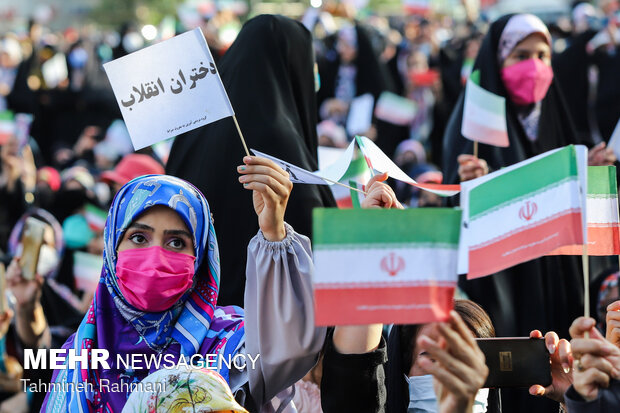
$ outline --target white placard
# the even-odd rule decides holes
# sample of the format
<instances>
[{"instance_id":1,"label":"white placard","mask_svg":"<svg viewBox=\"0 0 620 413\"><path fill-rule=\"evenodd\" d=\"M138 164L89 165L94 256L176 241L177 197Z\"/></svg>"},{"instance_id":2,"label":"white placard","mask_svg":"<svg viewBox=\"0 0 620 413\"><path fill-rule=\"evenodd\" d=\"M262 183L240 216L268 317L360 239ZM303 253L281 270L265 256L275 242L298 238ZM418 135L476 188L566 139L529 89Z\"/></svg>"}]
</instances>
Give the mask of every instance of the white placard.
<instances>
[{"instance_id":1,"label":"white placard","mask_svg":"<svg viewBox=\"0 0 620 413\"><path fill-rule=\"evenodd\" d=\"M131 137L134 148L137 150L226 117L235 115L204 37L200 29L195 29L110 62L104 66Z\"/></svg>"}]
</instances>

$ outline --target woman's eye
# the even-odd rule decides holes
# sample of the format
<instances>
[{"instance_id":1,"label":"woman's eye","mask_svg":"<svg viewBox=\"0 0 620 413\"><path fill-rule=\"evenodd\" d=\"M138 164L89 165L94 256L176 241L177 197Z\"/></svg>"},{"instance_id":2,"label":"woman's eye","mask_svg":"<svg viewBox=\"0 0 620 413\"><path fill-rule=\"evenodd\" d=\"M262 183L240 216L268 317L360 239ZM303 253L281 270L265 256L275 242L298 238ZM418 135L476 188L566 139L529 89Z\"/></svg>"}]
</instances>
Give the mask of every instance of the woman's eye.
<instances>
[{"instance_id":1,"label":"woman's eye","mask_svg":"<svg viewBox=\"0 0 620 413\"><path fill-rule=\"evenodd\" d=\"M147 239L141 234L134 234L130 236L129 239L136 244L140 244L139 245L143 244L147 242Z\"/></svg>"},{"instance_id":2,"label":"woman's eye","mask_svg":"<svg viewBox=\"0 0 620 413\"><path fill-rule=\"evenodd\" d=\"M172 248L179 249L183 249L185 246L186 245L184 241L180 239L176 238L178 239L172 239L169 243L169 244Z\"/></svg>"}]
</instances>

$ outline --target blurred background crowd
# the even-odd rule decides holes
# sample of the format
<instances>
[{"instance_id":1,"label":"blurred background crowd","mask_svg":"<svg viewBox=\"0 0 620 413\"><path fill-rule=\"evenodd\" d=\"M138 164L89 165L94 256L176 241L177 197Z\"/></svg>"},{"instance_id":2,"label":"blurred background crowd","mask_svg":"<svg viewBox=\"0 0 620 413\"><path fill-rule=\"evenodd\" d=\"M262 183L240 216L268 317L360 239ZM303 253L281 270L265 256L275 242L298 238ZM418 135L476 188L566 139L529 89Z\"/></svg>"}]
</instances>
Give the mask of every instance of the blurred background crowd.
<instances>
[{"instance_id":1,"label":"blurred background crowd","mask_svg":"<svg viewBox=\"0 0 620 413\"><path fill-rule=\"evenodd\" d=\"M92 299L102 265L103 229L107 210L116 191L135 176L164 172L174 139L135 152L102 64L196 27L201 27L216 63L231 46L245 21L261 13L285 14L302 22L313 35L316 64L319 164L337 149L345 148L356 134L368 136L410 176L422 183L447 183L443 173L445 128L469 77L490 22L509 12L530 12L543 19L550 31L555 79L573 119L575 135L595 144L608 141L620 117L620 8L617 0L578 2L558 0L515 1L473 0L370 0L287 2L175 0L121 0L57 1L15 0L0 3L0 258L8 268L19 251L21 233L26 216L34 216L50 225L41 254L38 273L44 276L40 292L16 290L11 305L17 317L36 319L36 310L22 307L39 301L51 332L51 347L59 347L79 324ZM430 193L421 193L412 186L393 184L398 199L407 207L440 206L443 200ZM602 300L607 303L618 297L617 276L607 280ZM219 305L238 304L237 294L223 285ZM342 207L351 206L350 193L334 187L334 197ZM26 347L39 345L33 339L26 334L19 337ZM364 172L353 165L346 177L357 177ZM13 393L15 388L3 386L2 391ZM217 220L234 219L218 213ZM609 274L600 275L601 284ZM10 339L1 344L10 347Z\"/></svg>"}]
</instances>

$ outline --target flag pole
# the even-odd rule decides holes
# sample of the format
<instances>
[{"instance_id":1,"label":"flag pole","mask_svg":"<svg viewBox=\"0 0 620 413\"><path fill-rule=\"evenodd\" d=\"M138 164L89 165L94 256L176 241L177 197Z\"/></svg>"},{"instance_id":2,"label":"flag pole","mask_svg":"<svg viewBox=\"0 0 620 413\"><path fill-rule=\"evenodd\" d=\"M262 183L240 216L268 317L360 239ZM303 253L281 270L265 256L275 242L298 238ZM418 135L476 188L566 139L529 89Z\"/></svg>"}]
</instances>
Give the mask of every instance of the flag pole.
<instances>
[{"instance_id":1,"label":"flag pole","mask_svg":"<svg viewBox=\"0 0 620 413\"><path fill-rule=\"evenodd\" d=\"M590 299L589 276L589 265L587 248L587 244L585 242L582 247L582 262L584 285L584 317L590 317ZM585 338L589 338L589 332L586 331L584 334Z\"/></svg>"},{"instance_id":2,"label":"flag pole","mask_svg":"<svg viewBox=\"0 0 620 413\"><path fill-rule=\"evenodd\" d=\"M478 156L478 141L474 141L473 144L473 156L477 158Z\"/></svg>"},{"instance_id":3,"label":"flag pole","mask_svg":"<svg viewBox=\"0 0 620 413\"><path fill-rule=\"evenodd\" d=\"M345 184L335 181L331 180L327 178L321 177L321 179L322 179L333 184L336 184L354 191L356 191L365 195L367 195L367 192L364 191Z\"/></svg>"},{"instance_id":4,"label":"flag pole","mask_svg":"<svg viewBox=\"0 0 620 413\"><path fill-rule=\"evenodd\" d=\"M243 135L241 131L240 127L236 118L236 115L233 115L232 117L234 121L235 125L241 140L245 151L247 156L250 156L250 154Z\"/></svg>"}]
</instances>

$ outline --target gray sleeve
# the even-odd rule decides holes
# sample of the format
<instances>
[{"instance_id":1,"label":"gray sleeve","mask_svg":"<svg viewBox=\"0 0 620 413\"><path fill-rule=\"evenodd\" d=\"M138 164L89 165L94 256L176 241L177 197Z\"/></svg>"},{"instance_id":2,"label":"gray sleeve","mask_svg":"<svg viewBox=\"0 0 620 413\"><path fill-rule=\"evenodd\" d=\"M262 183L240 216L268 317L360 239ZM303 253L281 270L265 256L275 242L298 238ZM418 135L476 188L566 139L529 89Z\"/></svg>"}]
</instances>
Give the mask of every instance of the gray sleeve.
<instances>
[{"instance_id":1,"label":"gray sleeve","mask_svg":"<svg viewBox=\"0 0 620 413\"><path fill-rule=\"evenodd\" d=\"M325 339L326 329L314 327L314 308L312 284L311 278L314 270L310 242L308 238L295 232L290 225L286 224L286 239L279 242L268 242L260 231L250 242L248 249L245 295L245 318L246 352L253 357L260 354L254 369L249 364L248 369L250 392L259 407L303 377L315 364Z\"/></svg>"}]
</instances>

